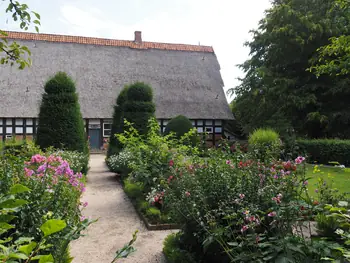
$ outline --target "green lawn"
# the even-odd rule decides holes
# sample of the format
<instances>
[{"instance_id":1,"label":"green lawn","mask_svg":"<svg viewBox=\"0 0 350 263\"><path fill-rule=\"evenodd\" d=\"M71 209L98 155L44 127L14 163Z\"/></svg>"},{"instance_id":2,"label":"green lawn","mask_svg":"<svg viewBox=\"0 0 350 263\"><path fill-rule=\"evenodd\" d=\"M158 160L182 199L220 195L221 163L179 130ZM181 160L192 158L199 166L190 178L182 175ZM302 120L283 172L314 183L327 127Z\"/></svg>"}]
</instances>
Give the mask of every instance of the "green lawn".
<instances>
[{"instance_id":1,"label":"green lawn","mask_svg":"<svg viewBox=\"0 0 350 263\"><path fill-rule=\"evenodd\" d=\"M315 191L318 178L322 177L323 178L328 182L334 181L333 186L333 188L337 188L341 192L350 192L350 170L349 168L345 169L343 169L335 167L327 167L320 165L318 167L321 172L315 173L314 172L314 165L308 164L307 167L307 177L310 177L308 187L310 195L314 196L315 195Z\"/></svg>"}]
</instances>

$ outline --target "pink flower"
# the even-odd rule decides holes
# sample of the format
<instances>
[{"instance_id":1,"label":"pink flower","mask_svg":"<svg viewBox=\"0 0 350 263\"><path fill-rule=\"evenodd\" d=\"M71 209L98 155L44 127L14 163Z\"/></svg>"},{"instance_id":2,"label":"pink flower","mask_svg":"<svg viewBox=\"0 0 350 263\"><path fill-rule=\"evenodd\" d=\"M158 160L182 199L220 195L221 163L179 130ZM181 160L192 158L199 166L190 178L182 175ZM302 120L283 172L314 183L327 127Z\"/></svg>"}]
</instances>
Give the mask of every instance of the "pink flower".
<instances>
[{"instance_id":1,"label":"pink flower","mask_svg":"<svg viewBox=\"0 0 350 263\"><path fill-rule=\"evenodd\" d=\"M250 226L245 225L241 228L241 232L243 233L250 228L248 227Z\"/></svg>"},{"instance_id":2,"label":"pink flower","mask_svg":"<svg viewBox=\"0 0 350 263\"><path fill-rule=\"evenodd\" d=\"M249 214L249 210L245 210L243 213L244 215L248 215Z\"/></svg>"},{"instance_id":3,"label":"pink flower","mask_svg":"<svg viewBox=\"0 0 350 263\"><path fill-rule=\"evenodd\" d=\"M308 181L304 181L303 183L305 186L308 185Z\"/></svg>"},{"instance_id":4,"label":"pink flower","mask_svg":"<svg viewBox=\"0 0 350 263\"><path fill-rule=\"evenodd\" d=\"M47 167L47 163L46 163L42 164L42 165L38 167L37 171L38 173L42 173L46 171Z\"/></svg>"},{"instance_id":5,"label":"pink flower","mask_svg":"<svg viewBox=\"0 0 350 263\"><path fill-rule=\"evenodd\" d=\"M25 167L24 169L25 173L26 176L29 177L33 175L34 173L34 171Z\"/></svg>"},{"instance_id":6,"label":"pink flower","mask_svg":"<svg viewBox=\"0 0 350 263\"><path fill-rule=\"evenodd\" d=\"M315 189L315 193L318 193L320 191L317 189Z\"/></svg>"},{"instance_id":7,"label":"pink flower","mask_svg":"<svg viewBox=\"0 0 350 263\"><path fill-rule=\"evenodd\" d=\"M188 198L191 194L189 193L191 192L186 191L185 194Z\"/></svg>"},{"instance_id":8,"label":"pink flower","mask_svg":"<svg viewBox=\"0 0 350 263\"><path fill-rule=\"evenodd\" d=\"M295 161L296 164L301 164L305 159L305 157L300 156L296 158Z\"/></svg>"},{"instance_id":9,"label":"pink flower","mask_svg":"<svg viewBox=\"0 0 350 263\"><path fill-rule=\"evenodd\" d=\"M230 160L226 160L226 164L230 164L232 162Z\"/></svg>"},{"instance_id":10,"label":"pink flower","mask_svg":"<svg viewBox=\"0 0 350 263\"><path fill-rule=\"evenodd\" d=\"M84 221L86 218L86 216L81 216L80 219L80 221Z\"/></svg>"},{"instance_id":11,"label":"pink flower","mask_svg":"<svg viewBox=\"0 0 350 263\"><path fill-rule=\"evenodd\" d=\"M276 212L271 212L267 215L270 217L275 217L276 216Z\"/></svg>"},{"instance_id":12,"label":"pink flower","mask_svg":"<svg viewBox=\"0 0 350 263\"><path fill-rule=\"evenodd\" d=\"M174 166L174 161L172 160L169 161L169 165L170 167Z\"/></svg>"},{"instance_id":13,"label":"pink flower","mask_svg":"<svg viewBox=\"0 0 350 263\"><path fill-rule=\"evenodd\" d=\"M37 154L33 156L32 155L31 162L32 163L41 163L45 161L46 161L46 157L44 156L39 155L41 154Z\"/></svg>"},{"instance_id":14,"label":"pink flower","mask_svg":"<svg viewBox=\"0 0 350 263\"><path fill-rule=\"evenodd\" d=\"M245 195L243 194L239 194L239 198L242 199L246 198L245 197Z\"/></svg>"}]
</instances>

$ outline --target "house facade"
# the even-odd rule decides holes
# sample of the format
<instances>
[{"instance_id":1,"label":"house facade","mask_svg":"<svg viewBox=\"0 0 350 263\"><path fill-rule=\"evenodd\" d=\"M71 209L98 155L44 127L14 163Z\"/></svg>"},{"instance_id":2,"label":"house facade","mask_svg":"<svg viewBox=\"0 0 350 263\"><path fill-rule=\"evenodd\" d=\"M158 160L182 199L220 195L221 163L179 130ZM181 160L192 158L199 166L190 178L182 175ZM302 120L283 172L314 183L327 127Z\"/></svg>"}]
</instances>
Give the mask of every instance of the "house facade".
<instances>
[{"instance_id":1,"label":"house facade","mask_svg":"<svg viewBox=\"0 0 350 263\"><path fill-rule=\"evenodd\" d=\"M124 86L137 81L141 81L151 85L154 90L156 109L156 116L163 132L170 119L180 114L188 117L200 133L206 133L208 144L216 144L223 134L223 126L225 121L233 118L224 94L219 64L212 47L191 45L144 42L141 36L141 32L137 31L133 41L72 36L13 32L8 32L8 39L27 46L31 51L32 66L23 70L19 70L14 66L0 65L0 139L5 140L13 137L31 139L35 138L38 122L39 109L45 82L58 71L64 71L75 80L82 114L91 148L101 149L111 135L111 127L114 103L119 93Z\"/></svg>"}]
</instances>

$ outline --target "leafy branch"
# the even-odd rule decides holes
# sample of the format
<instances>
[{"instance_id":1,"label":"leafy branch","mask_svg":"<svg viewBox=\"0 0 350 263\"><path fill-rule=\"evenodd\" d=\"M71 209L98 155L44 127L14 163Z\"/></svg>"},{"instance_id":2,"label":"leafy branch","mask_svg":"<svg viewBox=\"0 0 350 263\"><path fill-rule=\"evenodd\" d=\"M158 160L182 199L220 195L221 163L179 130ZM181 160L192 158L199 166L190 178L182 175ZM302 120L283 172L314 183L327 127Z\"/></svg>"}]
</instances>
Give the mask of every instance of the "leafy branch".
<instances>
[{"instance_id":1,"label":"leafy branch","mask_svg":"<svg viewBox=\"0 0 350 263\"><path fill-rule=\"evenodd\" d=\"M6 32L0 29L0 53L3 53L4 56L0 57L0 64L7 64L14 65L15 63L19 65L19 69L23 69L28 66L32 64L30 57L31 53L29 49L25 46L20 45L14 41L10 45L7 39L8 35ZM34 25L35 31L39 33L40 19L40 15L34 11L30 11L28 5L19 3L18 1L8 0L1 0L4 1L8 1L9 3L6 10L6 13L11 13L13 21L19 21L19 25L21 29L27 31L30 27L30 26ZM34 15L34 20L32 16L32 15Z\"/></svg>"}]
</instances>

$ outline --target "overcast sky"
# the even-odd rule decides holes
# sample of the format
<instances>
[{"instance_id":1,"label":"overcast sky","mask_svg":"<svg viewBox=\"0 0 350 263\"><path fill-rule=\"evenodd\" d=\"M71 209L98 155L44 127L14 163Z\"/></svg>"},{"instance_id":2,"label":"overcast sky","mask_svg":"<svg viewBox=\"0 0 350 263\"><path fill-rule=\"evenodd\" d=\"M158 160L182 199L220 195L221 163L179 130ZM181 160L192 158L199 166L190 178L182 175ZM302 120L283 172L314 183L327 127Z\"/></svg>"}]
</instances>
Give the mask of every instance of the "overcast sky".
<instances>
[{"instance_id":1,"label":"overcast sky","mask_svg":"<svg viewBox=\"0 0 350 263\"><path fill-rule=\"evenodd\" d=\"M28 4L31 9L41 14L41 25L40 31L44 33L65 34L120 39L133 40L135 30L142 31L143 41L208 45L213 46L221 67L221 72L225 85L225 91L237 85L237 77L242 76L242 72L235 66L247 60L249 50L243 46L244 42L252 38L248 31L257 27L259 19L263 18L264 12L270 5L270 0L130 0L22 0L18 2ZM18 26L10 22L12 20L0 15L0 29L18 30ZM5 11L7 1L0 1L0 8Z\"/></svg>"}]
</instances>

